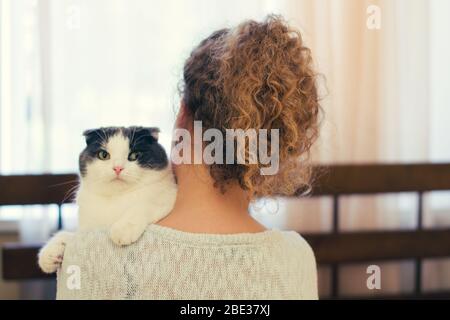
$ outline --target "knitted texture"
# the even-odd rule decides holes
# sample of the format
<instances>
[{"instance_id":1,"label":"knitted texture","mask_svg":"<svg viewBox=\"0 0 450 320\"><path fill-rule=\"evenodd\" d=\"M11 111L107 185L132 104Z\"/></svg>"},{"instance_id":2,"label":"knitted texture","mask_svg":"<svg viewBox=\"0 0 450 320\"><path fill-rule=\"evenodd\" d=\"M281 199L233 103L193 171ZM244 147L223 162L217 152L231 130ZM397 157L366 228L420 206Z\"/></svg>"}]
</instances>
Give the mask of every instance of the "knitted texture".
<instances>
[{"instance_id":1,"label":"knitted texture","mask_svg":"<svg viewBox=\"0 0 450 320\"><path fill-rule=\"evenodd\" d=\"M107 230L83 231L77 232L66 246L63 264L58 272L57 299L317 299L317 273L314 255L309 245L298 233L291 231L268 230L260 233L222 234L201 234L185 232L157 225L150 225L138 242L126 247L116 246L109 238Z\"/></svg>"}]
</instances>

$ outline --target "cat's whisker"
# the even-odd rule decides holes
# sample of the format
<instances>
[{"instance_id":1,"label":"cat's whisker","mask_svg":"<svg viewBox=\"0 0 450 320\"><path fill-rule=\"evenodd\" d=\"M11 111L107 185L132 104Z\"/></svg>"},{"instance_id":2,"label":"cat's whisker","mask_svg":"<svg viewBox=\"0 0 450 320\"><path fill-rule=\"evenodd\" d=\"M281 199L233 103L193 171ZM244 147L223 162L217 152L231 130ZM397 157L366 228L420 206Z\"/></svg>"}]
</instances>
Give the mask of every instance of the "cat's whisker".
<instances>
[{"instance_id":1,"label":"cat's whisker","mask_svg":"<svg viewBox=\"0 0 450 320\"><path fill-rule=\"evenodd\" d=\"M61 203L62 204L66 202L66 200L67 200L75 194L78 189L79 186L77 185L78 186L74 186L67 191Z\"/></svg>"},{"instance_id":2,"label":"cat's whisker","mask_svg":"<svg viewBox=\"0 0 450 320\"><path fill-rule=\"evenodd\" d=\"M78 183L79 181L77 178L76 180L72 180L68 181L55 184L49 186L49 188L56 187L69 184Z\"/></svg>"}]
</instances>

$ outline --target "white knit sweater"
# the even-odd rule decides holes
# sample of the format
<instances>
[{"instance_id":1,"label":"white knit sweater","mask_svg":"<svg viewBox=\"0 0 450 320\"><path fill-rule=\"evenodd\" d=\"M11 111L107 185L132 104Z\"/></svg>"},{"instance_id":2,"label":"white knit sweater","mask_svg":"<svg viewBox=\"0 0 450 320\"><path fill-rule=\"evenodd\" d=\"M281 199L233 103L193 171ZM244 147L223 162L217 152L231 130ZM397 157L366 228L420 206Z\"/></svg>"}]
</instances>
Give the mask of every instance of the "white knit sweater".
<instances>
[{"instance_id":1,"label":"white knit sweater","mask_svg":"<svg viewBox=\"0 0 450 320\"><path fill-rule=\"evenodd\" d=\"M298 233L291 231L268 230L261 233L221 234L199 234L185 232L157 225L150 225L140 240L135 244L125 247L118 247L110 240L106 230L78 232L66 246L62 268L58 271L57 299L317 299L317 273L314 255L309 245Z\"/></svg>"}]
</instances>

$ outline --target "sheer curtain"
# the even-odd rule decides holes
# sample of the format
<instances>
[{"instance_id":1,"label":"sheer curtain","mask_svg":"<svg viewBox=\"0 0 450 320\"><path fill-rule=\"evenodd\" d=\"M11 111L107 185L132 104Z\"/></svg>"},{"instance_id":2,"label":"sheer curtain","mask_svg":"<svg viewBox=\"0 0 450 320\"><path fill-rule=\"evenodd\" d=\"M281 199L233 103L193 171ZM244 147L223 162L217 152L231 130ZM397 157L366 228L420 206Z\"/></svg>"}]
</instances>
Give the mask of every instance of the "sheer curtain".
<instances>
[{"instance_id":1,"label":"sheer curtain","mask_svg":"<svg viewBox=\"0 0 450 320\"><path fill-rule=\"evenodd\" d=\"M313 51L318 69L326 79L326 93L323 103L325 113L322 136L316 147L314 157L321 162L449 161L450 157L450 108L450 83L449 46L450 23L446 16L450 6L447 0L249 0L245 1L199 0L186 1L102 0L0 0L0 60L0 91L0 173L72 172L77 170L77 156L84 144L81 133L84 129L104 125L156 125L162 128L162 143L168 148L174 115L178 105L177 87L183 62L192 47L213 30L234 24L248 18L259 19L268 13L280 13L302 30L306 41ZM343 199L341 226L343 230L386 228L414 228L414 195L406 195L349 198ZM270 201L254 214L266 225L303 231L322 231L330 228L331 201L301 199ZM44 240L55 226L56 208L9 208L0 210L0 219L21 219L22 237L26 240ZM450 200L449 194L432 194L427 200L426 223L431 226L448 223ZM410 265L385 266L388 290L408 289ZM380 29L368 29L367 22L374 4L380 13ZM433 285L444 281L444 265L429 266L441 277L427 280ZM74 209L69 207L65 209L66 225L73 226ZM365 289L351 284L342 291L350 293ZM344 272L358 272L363 278L365 274L362 268Z\"/></svg>"}]
</instances>

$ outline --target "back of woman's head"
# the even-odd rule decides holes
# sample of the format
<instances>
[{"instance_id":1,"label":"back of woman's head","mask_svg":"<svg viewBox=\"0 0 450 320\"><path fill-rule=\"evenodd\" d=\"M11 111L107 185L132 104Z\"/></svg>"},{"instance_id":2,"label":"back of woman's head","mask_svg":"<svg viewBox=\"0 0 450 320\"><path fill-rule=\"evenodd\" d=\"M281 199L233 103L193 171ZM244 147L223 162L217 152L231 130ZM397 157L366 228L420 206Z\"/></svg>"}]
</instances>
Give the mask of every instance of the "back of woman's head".
<instances>
[{"instance_id":1,"label":"back of woman's head","mask_svg":"<svg viewBox=\"0 0 450 320\"><path fill-rule=\"evenodd\" d=\"M279 130L279 171L273 175L261 175L260 169L266 165L261 163L227 164L216 163L209 166L210 173L217 187L225 191L228 185L236 182L254 197L277 195L289 195L308 188L310 181L310 167L307 162L311 146L318 135L318 120L320 108L316 85L316 74L313 69L310 49L304 45L300 32L292 28L279 16L269 16L263 22L247 21L232 29L225 29L217 31L204 40L193 50L184 67L183 102L193 121L202 121L203 130L214 128L221 130L224 135L226 129L256 129ZM249 144L246 144L244 152L248 153ZM269 139L268 146L269 151L273 147Z\"/></svg>"}]
</instances>

